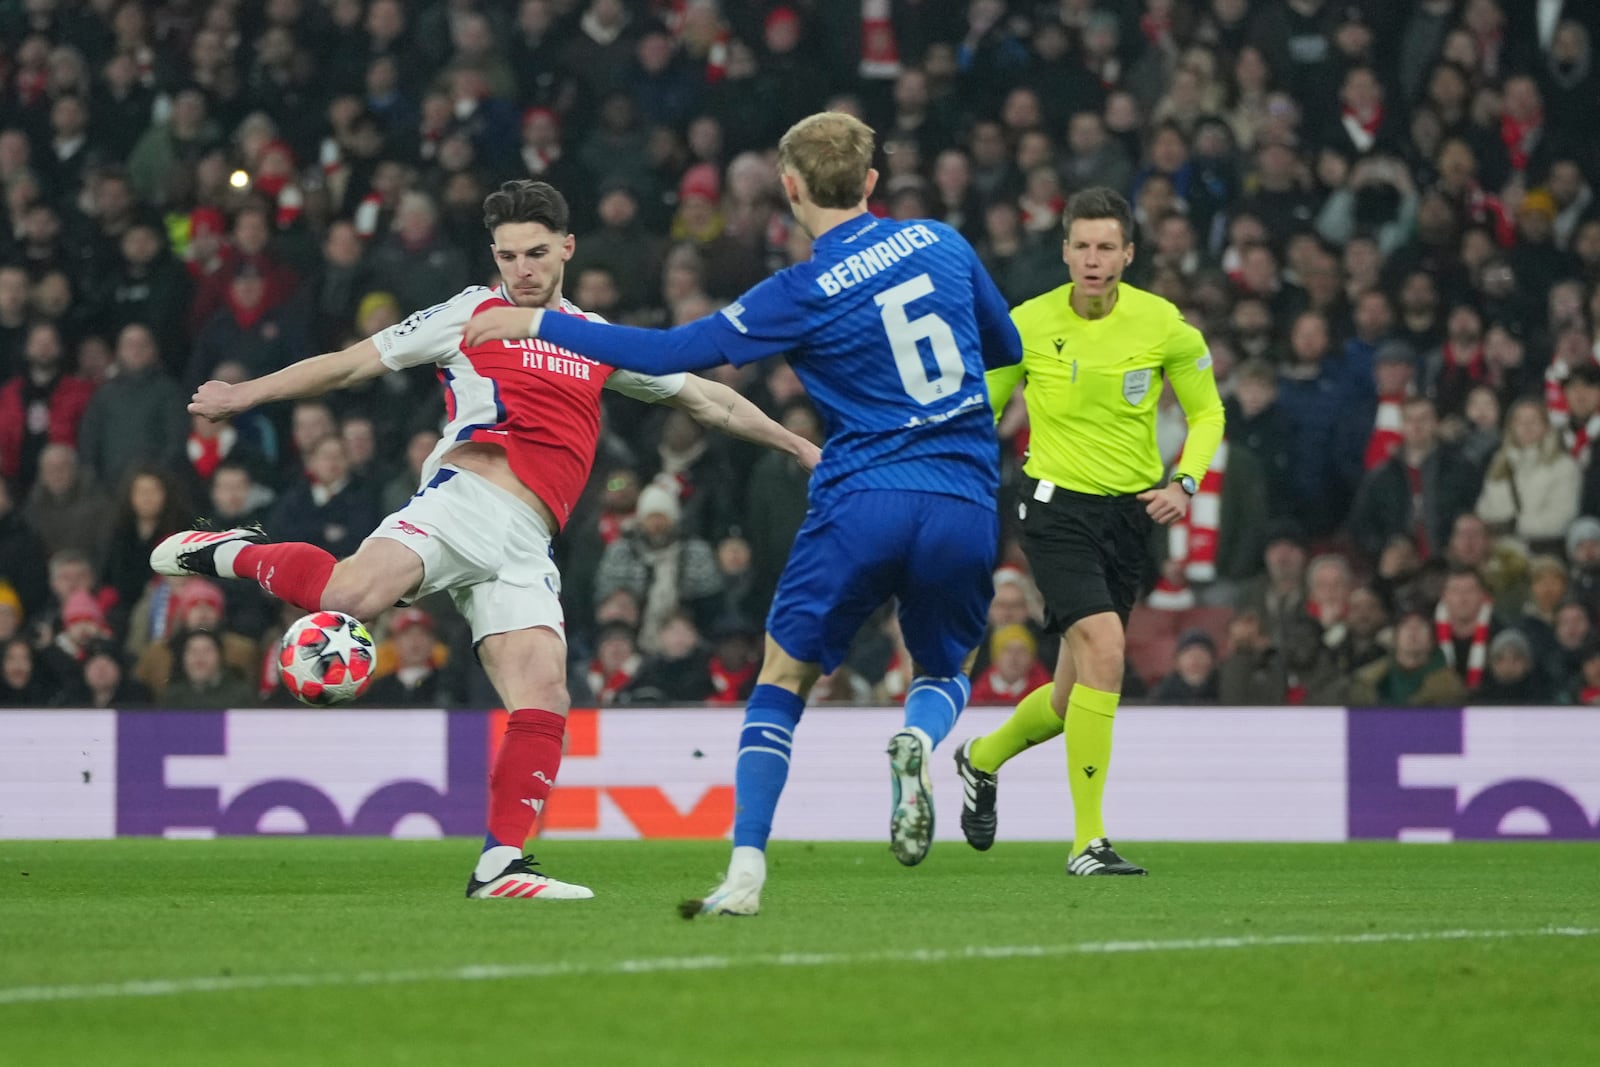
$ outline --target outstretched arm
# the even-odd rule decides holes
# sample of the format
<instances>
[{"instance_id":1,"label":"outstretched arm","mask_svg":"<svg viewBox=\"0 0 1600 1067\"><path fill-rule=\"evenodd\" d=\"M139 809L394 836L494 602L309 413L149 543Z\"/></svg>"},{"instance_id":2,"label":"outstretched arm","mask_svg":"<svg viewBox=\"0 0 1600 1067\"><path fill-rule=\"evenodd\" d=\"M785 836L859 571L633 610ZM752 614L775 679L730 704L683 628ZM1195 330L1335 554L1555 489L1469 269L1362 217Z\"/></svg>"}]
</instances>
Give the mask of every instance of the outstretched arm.
<instances>
[{"instance_id":1,"label":"outstretched arm","mask_svg":"<svg viewBox=\"0 0 1600 1067\"><path fill-rule=\"evenodd\" d=\"M726 362L739 366L793 350L802 342L809 325L808 291L786 270L764 280L716 314L665 331L597 323L578 316L540 309L492 308L475 315L465 324L464 341L469 346L491 340L536 337L616 368L658 375L704 369Z\"/></svg>"},{"instance_id":2,"label":"outstretched arm","mask_svg":"<svg viewBox=\"0 0 1600 1067\"><path fill-rule=\"evenodd\" d=\"M538 338L620 369L659 375L711 368L725 361L714 340L715 315L667 330L648 329L593 322L583 317L559 313L547 314L544 308L493 308L475 315L466 326L464 336L467 346L500 339Z\"/></svg>"},{"instance_id":3,"label":"outstretched arm","mask_svg":"<svg viewBox=\"0 0 1600 1067\"><path fill-rule=\"evenodd\" d=\"M681 409L703 425L720 430L741 439L792 455L806 471L814 470L821 459L821 448L786 429L763 413L754 403L725 384L694 376L687 376L679 393L663 402Z\"/></svg>"},{"instance_id":4,"label":"outstretched arm","mask_svg":"<svg viewBox=\"0 0 1600 1067\"><path fill-rule=\"evenodd\" d=\"M378 347L369 337L341 351L314 356L257 379L235 384L209 380L198 387L188 407L190 414L198 414L214 421L220 421L265 403L314 396L345 388L387 373L389 369L380 359Z\"/></svg>"}]
</instances>

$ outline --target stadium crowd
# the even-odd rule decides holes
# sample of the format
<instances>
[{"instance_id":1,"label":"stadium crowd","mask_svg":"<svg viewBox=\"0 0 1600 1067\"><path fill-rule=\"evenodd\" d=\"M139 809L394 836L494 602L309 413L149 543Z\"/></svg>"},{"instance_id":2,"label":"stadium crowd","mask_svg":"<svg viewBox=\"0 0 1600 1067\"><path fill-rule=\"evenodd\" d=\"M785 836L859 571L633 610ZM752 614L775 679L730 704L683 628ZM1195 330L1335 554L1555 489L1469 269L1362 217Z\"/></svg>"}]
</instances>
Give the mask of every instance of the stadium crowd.
<instances>
[{"instance_id":1,"label":"stadium crowd","mask_svg":"<svg viewBox=\"0 0 1600 1067\"><path fill-rule=\"evenodd\" d=\"M1152 545L1149 597L1130 626L1130 697L1177 704L1600 704L1600 463L1590 459L1600 428L1600 155L1589 125L1600 106L1600 7L1582 0L970 0L862 0L858 3L577 0L13 0L0 6L0 705L219 707L284 702L269 652L292 615L248 585L152 576L149 548L200 514L221 528L250 522L343 556L411 493L444 414L433 378L407 371L356 390L214 424L186 415L187 395L203 379L242 380L359 339L494 275L479 205L507 177L548 179L571 200L578 250L565 275L568 298L615 321L662 326L704 316L765 275L810 254L774 178L776 138L793 120L823 107L854 111L880 133L879 213L943 219L967 236L1013 304L1065 283L1059 221L1066 196L1092 184L1119 188L1136 204L1138 254L1127 280L1173 300L1206 335L1228 411L1227 441L1184 524ZM559 540L575 703L741 702L753 683L764 611L806 503L806 475L792 463L609 394L602 442L585 500ZM469 705L493 701L449 601L391 612L380 624L380 678L366 702ZM1021 552L1009 535L973 702L1008 704L1047 679L1054 653ZM901 698L911 669L887 611L813 700L865 704ZM794 372L778 361L715 372L797 432L820 441L821 427ZM1027 441L1026 409L1015 401L1000 424L1013 482ZM1175 460L1186 430L1172 403L1159 440Z\"/></svg>"}]
</instances>

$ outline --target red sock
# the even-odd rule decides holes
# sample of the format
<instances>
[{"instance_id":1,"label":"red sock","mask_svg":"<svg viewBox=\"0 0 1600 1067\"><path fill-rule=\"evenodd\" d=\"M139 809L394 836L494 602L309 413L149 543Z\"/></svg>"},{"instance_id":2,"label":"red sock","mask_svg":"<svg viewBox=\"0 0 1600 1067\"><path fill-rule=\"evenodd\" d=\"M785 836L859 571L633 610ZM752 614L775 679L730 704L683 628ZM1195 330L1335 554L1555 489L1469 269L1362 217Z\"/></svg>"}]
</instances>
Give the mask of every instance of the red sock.
<instances>
[{"instance_id":1,"label":"red sock","mask_svg":"<svg viewBox=\"0 0 1600 1067\"><path fill-rule=\"evenodd\" d=\"M321 598L336 562L335 558L323 549L307 543L292 542L244 546L239 552L233 564L234 573L242 578L254 578L267 593L306 611L315 611L321 608Z\"/></svg>"},{"instance_id":2,"label":"red sock","mask_svg":"<svg viewBox=\"0 0 1600 1067\"><path fill-rule=\"evenodd\" d=\"M488 835L497 844L521 848L530 832L535 818L542 808L553 786L561 760L565 718L549 711L537 709L519 709L511 712L489 780L490 792Z\"/></svg>"}]
</instances>

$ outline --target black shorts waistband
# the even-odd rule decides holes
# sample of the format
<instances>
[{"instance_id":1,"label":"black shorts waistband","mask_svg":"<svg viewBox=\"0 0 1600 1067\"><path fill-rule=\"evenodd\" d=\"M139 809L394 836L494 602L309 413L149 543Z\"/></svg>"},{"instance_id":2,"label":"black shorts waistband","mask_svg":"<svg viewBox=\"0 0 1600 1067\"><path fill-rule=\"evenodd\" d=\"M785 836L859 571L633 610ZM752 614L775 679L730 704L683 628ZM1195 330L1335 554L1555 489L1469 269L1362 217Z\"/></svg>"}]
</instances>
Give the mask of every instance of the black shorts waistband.
<instances>
[{"instance_id":1,"label":"black shorts waistband","mask_svg":"<svg viewBox=\"0 0 1600 1067\"><path fill-rule=\"evenodd\" d=\"M1024 498L1028 500L1039 501L1038 487L1042 485L1050 485L1049 500L1039 502L1054 503L1069 501L1075 505L1088 506L1118 507L1145 506L1137 499L1140 493L1148 490L1124 494L1096 494L1077 491L1030 477L1025 477L1025 489Z\"/></svg>"}]
</instances>

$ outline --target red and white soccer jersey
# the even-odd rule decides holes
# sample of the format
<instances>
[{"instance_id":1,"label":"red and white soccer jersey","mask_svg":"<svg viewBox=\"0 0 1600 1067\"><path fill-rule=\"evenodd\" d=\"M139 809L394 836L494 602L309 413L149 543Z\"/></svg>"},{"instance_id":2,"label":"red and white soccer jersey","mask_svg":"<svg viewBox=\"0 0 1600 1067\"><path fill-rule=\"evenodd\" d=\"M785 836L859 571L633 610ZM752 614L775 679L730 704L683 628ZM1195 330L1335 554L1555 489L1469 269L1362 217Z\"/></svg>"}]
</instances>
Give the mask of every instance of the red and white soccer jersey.
<instances>
[{"instance_id":1,"label":"red and white soccer jersey","mask_svg":"<svg viewBox=\"0 0 1600 1067\"><path fill-rule=\"evenodd\" d=\"M651 403L675 396L683 387L685 375L653 376L618 370L541 340L496 340L467 348L462 333L469 319L481 309L514 306L501 289L474 286L440 304L419 311L372 337L384 364L393 370L435 363L445 394L448 424L422 472L422 484L427 486L451 450L468 440L501 445L517 478L549 507L560 525L565 525L589 475L598 442L601 390L606 387ZM564 299L560 312L604 321Z\"/></svg>"}]
</instances>

